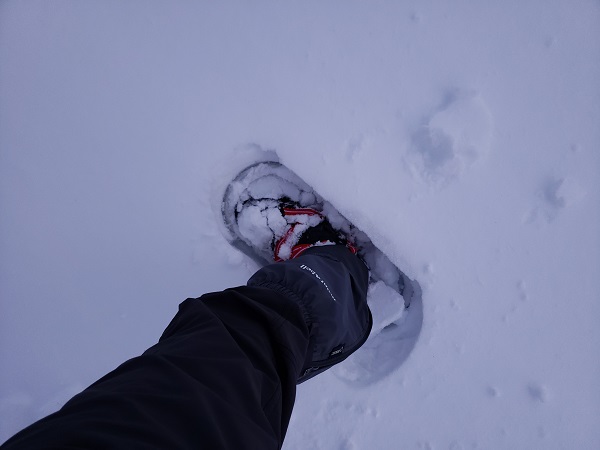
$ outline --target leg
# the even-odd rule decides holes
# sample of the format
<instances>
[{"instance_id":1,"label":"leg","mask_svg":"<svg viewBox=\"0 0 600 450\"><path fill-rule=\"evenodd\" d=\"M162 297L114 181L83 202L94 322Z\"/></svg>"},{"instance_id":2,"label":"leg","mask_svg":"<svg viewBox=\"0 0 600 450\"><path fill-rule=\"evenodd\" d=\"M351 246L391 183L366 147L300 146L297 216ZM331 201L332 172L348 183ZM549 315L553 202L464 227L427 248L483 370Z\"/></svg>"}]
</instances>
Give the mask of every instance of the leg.
<instances>
[{"instance_id":1,"label":"leg","mask_svg":"<svg viewBox=\"0 0 600 450\"><path fill-rule=\"evenodd\" d=\"M352 350L366 339L370 322L366 305L367 270L357 257L340 245L310 249L297 259L266 266L251 278L249 285L186 300L158 343L139 357L131 359L67 402L62 409L25 429L6 442L4 448L39 448L43 447L128 448L280 448L288 425L295 397L296 382L315 364L321 366L316 373L338 361L340 353L331 354L329 346L352 340ZM330 312L344 318L340 324L321 314ZM351 350L342 349L344 358Z\"/></svg>"}]
</instances>

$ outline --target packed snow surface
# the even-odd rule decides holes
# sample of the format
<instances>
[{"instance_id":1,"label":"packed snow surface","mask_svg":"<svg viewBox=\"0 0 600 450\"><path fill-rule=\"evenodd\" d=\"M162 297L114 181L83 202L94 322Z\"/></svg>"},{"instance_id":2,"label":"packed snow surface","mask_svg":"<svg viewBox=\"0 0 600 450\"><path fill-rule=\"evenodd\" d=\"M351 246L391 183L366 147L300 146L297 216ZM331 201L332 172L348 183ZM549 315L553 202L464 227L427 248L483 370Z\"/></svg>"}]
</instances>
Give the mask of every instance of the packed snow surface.
<instances>
[{"instance_id":1,"label":"packed snow surface","mask_svg":"<svg viewBox=\"0 0 600 450\"><path fill-rule=\"evenodd\" d=\"M0 441L61 406L68 398L110 370L154 344L183 299L245 283L257 265L227 242L215 212L217 194L244 164L249 144L271 151L365 233L423 289L422 326L415 347L405 349L403 337L415 332L390 291L385 326L346 362L300 386L284 449L600 449L600 34L600 4L593 0L480 2L383 1L269 2L53 2L6 0L0 5Z\"/></svg>"}]
</instances>

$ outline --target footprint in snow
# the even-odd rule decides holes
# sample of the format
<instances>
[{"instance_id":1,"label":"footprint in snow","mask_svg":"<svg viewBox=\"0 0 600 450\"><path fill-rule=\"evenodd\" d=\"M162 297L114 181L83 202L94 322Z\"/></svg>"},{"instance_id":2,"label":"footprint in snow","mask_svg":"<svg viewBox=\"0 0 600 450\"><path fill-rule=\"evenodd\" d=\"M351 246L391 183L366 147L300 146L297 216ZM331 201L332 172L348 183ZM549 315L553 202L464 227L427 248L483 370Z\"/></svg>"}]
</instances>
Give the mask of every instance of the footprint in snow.
<instances>
[{"instance_id":1,"label":"footprint in snow","mask_svg":"<svg viewBox=\"0 0 600 450\"><path fill-rule=\"evenodd\" d=\"M413 134L413 148L406 157L414 175L428 183L434 186L443 186L457 179L477 161L487 154L491 148L492 128L492 117L483 99L477 94L460 92L451 94L441 107L436 110L432 115L425 119L420 129Z\"/></svg>"},{"instance_id":2,"label":"footprint in snow","mask_svg":"<svg viewBox=\"0 0 600 450\"><path fill-rule=\"evenodd\" d=\"M584 190L575 179L568 177L548 177L541 185L537 192L535 205L525 216L524 222L528 223L532 223L541 219L548 223L552 223L566 208L580 202L584 198L586 194Z\"/></svg>"}]
</instances>

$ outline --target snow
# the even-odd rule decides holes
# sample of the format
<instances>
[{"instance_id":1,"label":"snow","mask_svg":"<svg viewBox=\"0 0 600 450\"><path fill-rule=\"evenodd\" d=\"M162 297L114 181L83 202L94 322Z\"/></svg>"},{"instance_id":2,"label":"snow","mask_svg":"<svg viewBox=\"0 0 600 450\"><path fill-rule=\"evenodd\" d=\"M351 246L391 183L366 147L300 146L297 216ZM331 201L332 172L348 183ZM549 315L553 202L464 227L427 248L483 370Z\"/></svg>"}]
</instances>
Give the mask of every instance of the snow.
<instances>
[{"instance_id":1,"label":"snow","mask_svg":"<svg viewBox=\"0 0 600 450\"><path fill-rule=\"evenodd\" d=\"M284 449L600 448L600 297L600 7L596 1L562 2L393 2L389 1L217 3L136 1L123 2L1 2L0 15L0 442L31 422L56 409L73 394L156 341L184 298L245 283L256 265L229 245L215 216L215 193L234 176L248 143L276 150L281 160L373 239L392 261L421 283L423 291L423 325L415 348L402 348L402 323L384 330L346 363L300 385Z\"/></svg>"}]
</instances>

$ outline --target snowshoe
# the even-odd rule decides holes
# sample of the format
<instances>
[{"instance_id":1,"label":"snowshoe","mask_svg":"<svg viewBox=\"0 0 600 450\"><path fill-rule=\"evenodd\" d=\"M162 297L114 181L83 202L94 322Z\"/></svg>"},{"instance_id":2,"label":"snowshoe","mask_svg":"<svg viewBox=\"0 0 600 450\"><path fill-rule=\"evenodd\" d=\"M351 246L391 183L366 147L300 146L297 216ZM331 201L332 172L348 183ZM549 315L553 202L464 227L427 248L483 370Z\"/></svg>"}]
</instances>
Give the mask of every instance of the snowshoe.
<instances>
[{"instance_id":1,"label":"snowshoe","mask_svg":"<svg viewBox=\"0 0 600 450\"><path fill-rule=\"evenodd\" d=\"M408 309L415 292L414 286L410 279L387 258L371 241L366 234L362 232L344 217L292 171L278 162L268 161L254 164L241 171L227 187L222 204L222 212L224 223L229 231L231 244L256 261L260 266L298 255L302 248L307 248L315 243L299 247L303 243L298 241L303 232L322 223L331 230L328 234L334 237L320 241L323 246L326 240L333 243L345 243L363 259L370 271L371 284L381 281L401 295L405 305ZM268 225L254 226L257 220L264 221ZM281 204L290 206L282 208Z\"/></svg>"},{"instance_id":2,"label":"snowshoe","mask_svg":"<svg viewBox=\"0 0 600 450\"><path fill-rule=\"evenodd\" d=\"M215 190L215 202L219 201L225 236L230 244L245 254L260 266L298 256L305 248L317 245L342 244L347 246L363 260L369 269L369 286L367 299L373 320L371 333L365 345L331 370L340 379L351 384L369 384L389 374L403 363L414 348L421 330L423 315L420 286L396 266L371 240L367 235L347 219L330 203L321 197L314 189L278 160L276 153L251 144L235 156L250 162L238 172L230 183ZM224 170L235 173L230 165ZM309 228L314 231L303 236ZM221 178L216 183L223 183Z\"/></svg>"}]
</instances>

